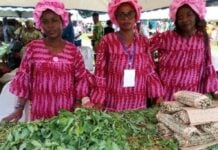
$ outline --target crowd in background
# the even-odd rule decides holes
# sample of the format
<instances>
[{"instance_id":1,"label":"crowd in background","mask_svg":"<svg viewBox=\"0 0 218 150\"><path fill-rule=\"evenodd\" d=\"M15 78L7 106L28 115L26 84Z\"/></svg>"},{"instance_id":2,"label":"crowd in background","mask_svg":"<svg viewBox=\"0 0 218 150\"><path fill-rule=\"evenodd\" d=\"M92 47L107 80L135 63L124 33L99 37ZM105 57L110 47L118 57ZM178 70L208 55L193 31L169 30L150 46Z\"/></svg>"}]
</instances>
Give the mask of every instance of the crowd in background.
<instances>
[{"instance_id":1,"label":"crowd in background","mask_svg":"<svg viewBox=\"0 0 218 150\"><path fill-rule=\"evenodd\" d=\"M169 30L174 29L174 23L168 20L141 20L136 23L136 27L139 32L148 37L152 37L151 36L156 33L160 33ZM20 22L15 19L6 19L6 18L1 21L0 22L0 41L8 42L14 38L19 32L20 27L22 28L26 27L26 25L25 21ZM85 23L81 21L78 21L72 20L72 25L73 29L76 34L75 36L76 38L81 39L78 35L82 35L84 33L91 34L94 28L94 22L92 23ZM213 41L218 41L218 22L214 21L209 21L208 24L208 33ZM110 20L104 21L99 20L102 24L102 26L106 28L108 26L108 22L112 22ZM111 23L109 23L111 27L112 27L114 31L118 31L120 29L115 25ZM4 30L8 29L7 30L7 34L3 32L3 27L5 28ZM31 22L33 25L33 21L29 20L27 20L27 22ZM7 25L3 22L7 21ZM71 37L72 40L75 37ZM14 30L18 29L16 32Z\"/></svg>"}]
</instances>

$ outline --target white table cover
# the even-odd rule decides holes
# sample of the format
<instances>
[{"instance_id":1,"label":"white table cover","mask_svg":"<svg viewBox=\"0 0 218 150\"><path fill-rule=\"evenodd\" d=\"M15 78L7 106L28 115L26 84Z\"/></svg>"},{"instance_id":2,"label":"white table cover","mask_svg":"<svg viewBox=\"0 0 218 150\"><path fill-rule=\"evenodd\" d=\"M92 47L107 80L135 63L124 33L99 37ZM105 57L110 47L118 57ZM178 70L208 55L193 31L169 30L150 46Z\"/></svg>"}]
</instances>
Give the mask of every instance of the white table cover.
<instances>
[{"instance_id":1,"label":"white table cover","mask_svg":"<svg viewBox=\"0 0 218 150\"><path fill-rule=\"evenodd\" d=\"M14 95L9 91L9 87L11 82L7 82L9 83L6 83L2 90L1 94L0 95L0 121L5 117L10 114L14 111L14 108L18 100L18 97ZM21 122L26 121L30 120L29 119L28 115L29 109L29 104L27 104L24 110L24 112L22 118L20 120Z\"/></svg>"}]
</instances>

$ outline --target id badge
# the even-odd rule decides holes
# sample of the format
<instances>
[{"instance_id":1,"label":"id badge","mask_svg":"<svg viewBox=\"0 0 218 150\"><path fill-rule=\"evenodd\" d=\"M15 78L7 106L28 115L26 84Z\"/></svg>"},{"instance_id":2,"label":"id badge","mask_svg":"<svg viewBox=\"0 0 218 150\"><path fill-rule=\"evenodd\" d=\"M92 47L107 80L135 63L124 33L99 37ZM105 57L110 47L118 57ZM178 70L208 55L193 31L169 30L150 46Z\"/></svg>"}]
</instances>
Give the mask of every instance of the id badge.
<instances>
[{"instance_id":1,"label":"id badge","mask_svg":"<svg viewBox=\"0 0 218 150\"><path fill-rule=\"evenodd\" d=\"M124 78L123 83L124 81L123 86L124 87L135 87L135 69L125 69L124 72Z\"/></svg>"}]
</instances>

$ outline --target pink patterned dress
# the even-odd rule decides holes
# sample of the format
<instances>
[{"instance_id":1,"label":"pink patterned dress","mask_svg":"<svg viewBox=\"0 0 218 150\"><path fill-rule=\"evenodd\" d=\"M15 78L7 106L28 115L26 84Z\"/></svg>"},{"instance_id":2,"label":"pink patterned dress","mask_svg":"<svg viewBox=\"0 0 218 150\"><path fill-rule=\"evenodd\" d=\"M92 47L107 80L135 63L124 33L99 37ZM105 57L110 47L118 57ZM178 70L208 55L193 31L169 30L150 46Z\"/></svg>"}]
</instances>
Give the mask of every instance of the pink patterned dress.
<instances>
[{"instance_id":1,"label":"pink patterned dress","mask_svg":"<svg viewBox=\"0 0 218 150\"><path fill-rule=\"evenodd\" d=\"M30 101L31 105L31 120L39 119L43 119L52 117L56 115L60 109L64 109L72 111L74 107L76 99L79 99L87 95L88 90L87 85L87 74L84 65L82 57L76 47L68 42L65 43L64 49L60 52L56 54L52 54L46 47L43 40L42 39L38 40L34 40L28 45L19 70L13 80L10 87L10 91L17 96Z\"/></svg>"},{"instance_id":2,"label":"pink patterned dress","mask_svg":"<svg viewBox=\"0 0 218 150\"><path fill-rule=\"evenodd\" d=\"M160 54L159 62L157 68L161 81L164 86L166 92L164 96L165 100L173 100L173 93L174 93L180 90L185 90L194 91L202 93L206 93L213 92L218 90L218 82L215 70L211 62L211 54L210 47L206 48L203 34L199 32L190 37L184 38L174 31L167 31L160 34L155 35L150 41L150 46L151 50L158 50Z\"/></svg>"},{"instance_id":3,"label":"pink patterned dress","mask_svg":"<svg viewBox=\"0 0 218 150\"><path fill-rule=\"evenodd\" d=\"M117 33L110 33L103 37L97 48L97 57L94 80L94 86L91 91L90 96L91 102L103 104L105 106L106 110L113 111L134 110L144 108L146 107L146 100L148 96L152 98L162 96L164 92L160 81L157 75L154 70L154 65L148 50L148 39L140 35L136 35L133 43L129 46L131 51L134 44L135 46L135 53L131 68L135 70L135 87L123 87L124 74L124 70L128 68L128 64L129 58L120 41Z\"/></svg>"}]
</instances>

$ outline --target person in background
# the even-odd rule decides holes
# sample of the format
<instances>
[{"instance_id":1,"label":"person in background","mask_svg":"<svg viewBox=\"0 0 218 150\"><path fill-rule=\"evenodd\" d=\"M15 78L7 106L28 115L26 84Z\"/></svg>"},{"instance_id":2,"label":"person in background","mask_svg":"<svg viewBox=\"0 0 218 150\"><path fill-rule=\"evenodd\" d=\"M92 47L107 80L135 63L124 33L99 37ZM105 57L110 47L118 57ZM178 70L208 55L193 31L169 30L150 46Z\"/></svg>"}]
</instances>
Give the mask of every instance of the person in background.
<instances>
[{"instance_id":1,"label":"person in background","mask_svg":"<svg viewBox=\"0 0 218 150\"><path fill-rule=\"evenodd\" d=\"M2 62L0 64L0 74L4 74L7 73L16 68L19 67L21 60L20 53L21 47L22 49L22 44L18 44L15 42L17 37L16 36L14 32L18 27L20 23L16 20L14 19L10 19L12 20L7 20L8 24L7 33L10 33L9 39L10 39L9 45L7 49L10 51L8 51L2 55Z\"/></svg>"},{"instance_id":2,"label":"person in background","mask_svg":"<svg viewBox=\"0 0 218 150\"><path fill-rule=\"evenodd\" d=\"M17 32L20 32L20 38L21 40L24 44L25 45L26 45L33 40L38 39L43 37L41 33L42 32L39 32L36 28L35 30L34 23L34 22L30 20L27 20L25 23L25 28L21 28L20 31ZM18 35L19 33L14 33Z\"/></svg>"},{"instance_id":3,"label":"person in background","mask_svg":"<svg viewBox=\"0 0 218 150\"><path fill-rule=\"evenodd\" d=\"M17 21L15 25L15 32L14 30L15 38L13 39L17 39L20 40L21 39L21 35L23 28L22 23L18 21Z\"/></svg>"},{"instance_id":4,"label":"person in background","mask_svg":"<svg viewBox=\"0 0 218 150\"><path fill-rule=\"evenodd\" d=\"M136 28L137 32L141 34L141 22L139 20L136 24Z\"/></svg>"},{"instance_id":5,"label":"person in background","mask_svg":"<svg viewBox=\"0 0 218 150\"><path fill-rule=\"evenodd\" d=\"M68 25L64 28L62 35L62 37L63 39L68 41L74 44L74 36L75 38L74 31L73 24L71 20L72 13L71 15L70 12L68 17L69 19Z\"/></svg>"},{"instance_id":6,"label":"person in background","mask_svg":"<svg viewBox=\"0 0 218 150\"><path fill-rule=\"evenodd\" d=\"M3 36L4 42L9 43L10 41L8 33L8 27L9 29L8 22L7 18L4 17L2 22L3 24Z\"/></svg>"},{"instance_id":7,"label":"person in background","mask_svg":"<svg viewBox=\"0 0 218 150\"><path fill-rule=\"evenodd\" d=\"M215 29L215 39L217 46L218 44L218 22L216 22Z\"/></svg>"},{"instance_id":8,"label":"person in background","mask_svg":"<svg viewBox=\"0 0 218 150\"><path fill-rule=\"evenodd\" d=\"M0 45L2 41L4 41L3 27L3 23L4 22L0 21Z\"/></svg>"},{"instance_id":9,"label":"person in background","mask_svg":"<svg viewBox=\"0 0 218 150\"><path fill-rule=\"evenodd\" d=\"M92 15L94 24L93 31L93 32L92 36L89 36L89 37L91 40L91 44L95 53L94 56L94 60L96 60L96 55L97 51L96 50L97 46L101 39L104 33L104 29L100 21L99 20L99 14L97 13L93 13Z\"/></svg>"},{"instance_id":10,"label":"person in background","mask_svg":"<svg viewBox=\"0 0 218 150\"><path fill-rule=\"evenodd\" d=\"M171 30L161 33L155 35L150 41L150 45L151 51L158 50L159 56L157 67L157 70L165 90L164 99L169 101L173 100L173 94L178 91L183 90L193 91L203 93L212 93L218 90L218 80L213 66L211 62L211 54L210 43L208 35L206 31L206 21L204 20L206 9L204 0L173 0L170 6L170 16L171 20L175 23L175 29Z\"/></svg>"},{"instance_id":11,"label":"person in background","mask_svg":"<svg viewBox=\"0 0 218 150\"><path fill-rule=\"evenodd\" d=\"M21 23L19 27L19 23L17 23L17 28L14 33L15 35L15 39L16 39L22 42L22 47L23 48L19 49L19 53L18 51L16 52L20 54L20 57L22 57L25 50L25 46L30 42L33 40L38 39L43 37L42 33L35 28L34 26L34 22L30 20L26 20L25 23L25 27L22 27Z\"/></svg>"},{"instance_id":12,"label":"person in background","mask_svg":"<svg viewBox=\"0 0 218 150\"><path fill-rule=\"evenodd\" d=\"M11 26L9 21L5 16L3 19L3 28L4 42L8 43L12 42L11 41L14 37L14 29L13 25L12 25ZM15 22L14 20L11 20L11 22L14 22L12 24Z\"/></svg>"},{"instance_id":13,"label":"person in background","mask_svg":"<svg viewBox=\"0 0 218 150\"><path fill-rule=\"evenodd\" d=\"M146 33L144 24L140 21L138 21L136 25L136 28L138 33L148 37L147 34L149 33Z\"/></svg>"},{"instance_id":14,"label":"person in background","mask_svg":"<svg viewBox=\"0 0 218 150\"><path fill-rule=\"evenodd\" d=\"M212 38L212 32L214 29L214 24L211 22L207 22L207 29L206 27L208 35L210 38Z\"/></svg>"},{"instance_id":15,"label":"person in background","mask_svg":"<svg viewBox=\"0 0 218 150\"><path fill-rule=\"evenodd\" d=\"M93 86L90 93L90 100L94 105L97 108L105 109L111 111L116 111L133 110L146 108L146 101L148 97L153 98L158 98L158 102L163 101L161 97L164 93L162 86L157 74L155 73L154 66L150 52L148 50L149 44L148 39L140 34L136 34L134 30L136 22L139 20L141 12L141 8L136 0L112 0L108 6L108 13L112 22L120 27L120 31L108 34L103 37L97 47L97 56L95 72L93 79L89 81ZM93 82L90 81L94 80Z\"/></svg>"},{"instance_id":16,"label":"person in background","mask_svg":"<svg viewBox=\"0 0 218 150\"><path fill-rule=\"evenodd\" d=\"M82 46L82 41L80 37L81 37L82 33L81 27L79 25L78 27L77 21L73 21L74 35L74 44L77 46Z\"/></svg>"},{"instance_id":17,"label":"person in background","mask_svg":"<svg viewBox=\"0 0 218 150\"><path fill-rule=\"evenodd\" d=\"M108 34L109 33L113 33L114 31L113 27L111 26L113 25L111 21L109 20L108 19L106 23L107 25L104 29L104 35Z\"/></svg>"},{"instance_id":18,"label":"person in background","mask_svg":"<svg viewBox=\"0 0 218 150\"><path fill-rule=\"evenodd\" d=\"M19 97L17 104L13 113L3 119L5 121L18 121L21 117L27 100L29 100L31 104L30 117L31 120L50 118L58 114L59 110L64 109L71 111L75 108L77 102L80 102L80 99L86 96L88 91L87 84L87 74L82 57L78 49L71 43L62 39L62 29L68 25L68 13L65 9L63 3L58 0L41 0L36 5L33 15L37 28L41 29L46 36L46 37L42 39L34 40L28 44L20 67L12 81L10 87L10 91L14 94Z\"/></svg>"}]
</instances>

